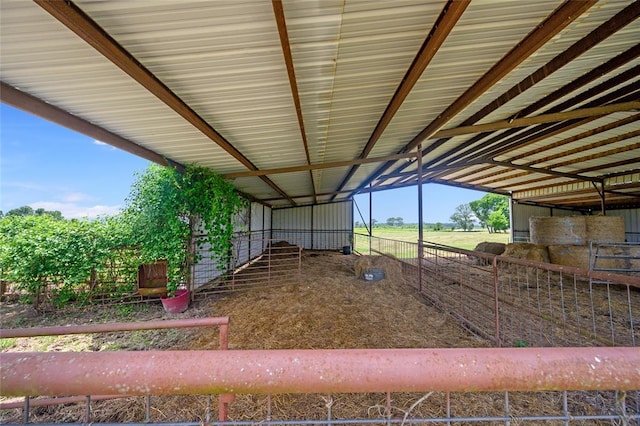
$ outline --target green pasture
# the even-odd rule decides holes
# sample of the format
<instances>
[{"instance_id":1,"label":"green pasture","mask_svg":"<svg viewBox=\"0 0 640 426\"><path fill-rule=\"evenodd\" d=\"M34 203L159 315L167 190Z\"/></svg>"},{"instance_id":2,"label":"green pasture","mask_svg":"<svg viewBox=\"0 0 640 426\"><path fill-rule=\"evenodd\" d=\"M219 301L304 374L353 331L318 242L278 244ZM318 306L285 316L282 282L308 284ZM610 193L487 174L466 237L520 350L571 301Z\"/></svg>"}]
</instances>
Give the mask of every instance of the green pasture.
<instances>
[{"instance_id":1,"label":"green pasture","mask_svg":"<svg viewBox=\"0 0 640 426\"><path fill-rule=\"evenodd\" d=\"M424 241L470 250L474 249L479 242L492 242L509 243L509 233L489 233L488 231L480 229L466 232L461 230L448 230L436 231L424 229ZM377 237L410 242L417 242L418 238L418 229L373 228L373 236ZM368 245L365 245L365 238L355 238L356 245L355 250L364 253L368 251ZM366 228L355 228L353 232L361 234L367 234Z\"/></svg>"}]
</instances>

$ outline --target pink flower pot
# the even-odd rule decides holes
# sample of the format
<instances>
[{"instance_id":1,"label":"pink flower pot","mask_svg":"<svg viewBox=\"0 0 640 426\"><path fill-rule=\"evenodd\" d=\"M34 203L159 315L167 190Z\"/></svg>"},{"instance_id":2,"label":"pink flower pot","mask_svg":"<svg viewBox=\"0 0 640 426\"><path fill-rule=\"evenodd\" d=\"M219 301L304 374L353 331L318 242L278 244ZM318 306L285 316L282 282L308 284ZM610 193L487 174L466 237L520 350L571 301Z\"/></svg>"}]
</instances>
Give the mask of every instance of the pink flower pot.
<instances>
[{"instance_id":1,"label":"pink flower pot","mask_svg":"<svg viewBox=\"0 0 640 426\"><path fill-rule=\"evenodd\" d=\"M165 296L161 297L162 303L166 312L171 313L181 313L185 311L188 307L189 303L189 294L187 290L176 290L174 297L169 297Z\"/></svg>"}]
</instances>

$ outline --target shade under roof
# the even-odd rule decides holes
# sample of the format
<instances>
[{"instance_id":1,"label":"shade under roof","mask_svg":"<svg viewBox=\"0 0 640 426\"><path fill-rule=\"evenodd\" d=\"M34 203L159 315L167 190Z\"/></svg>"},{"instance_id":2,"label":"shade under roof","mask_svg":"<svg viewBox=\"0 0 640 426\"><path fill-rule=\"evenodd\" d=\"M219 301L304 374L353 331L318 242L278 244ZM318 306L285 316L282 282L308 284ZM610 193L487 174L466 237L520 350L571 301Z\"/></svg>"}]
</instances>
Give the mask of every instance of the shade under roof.
<instances>
[{"instance_id":1,"label":"shade under roof","mask_svg":"<svg viewBox=\"0 0 640 426\"><path fill-rule=\"evenodd\" d=\"M196 162L232 179L237 189L274 208L345 200L358 193L415 185L419 180L507 194L519 202L579 209L640 207L640 2L604 0L526 2L501 0L453 1L375 1L325 0L317 2L291 0L207 1L107 1L81 0L60 2L0 0L0 69L2 102L18 107L159 163L178 166ZM418 168L417 154L422 155L422 168Z\"/></svg>"}]
</instances>

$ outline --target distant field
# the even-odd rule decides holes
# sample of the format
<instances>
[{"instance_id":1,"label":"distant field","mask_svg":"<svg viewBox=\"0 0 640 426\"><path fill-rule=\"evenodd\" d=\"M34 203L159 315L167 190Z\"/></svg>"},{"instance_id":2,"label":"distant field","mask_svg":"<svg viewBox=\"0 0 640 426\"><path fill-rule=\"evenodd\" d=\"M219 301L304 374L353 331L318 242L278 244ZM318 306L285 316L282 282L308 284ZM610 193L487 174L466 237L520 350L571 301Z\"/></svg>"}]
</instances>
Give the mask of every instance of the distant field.
<instances>
[{"instance_id":1,"label":"distant field","mask_svg":"<svg viewBox=\"0 0 640 426\"><path fill-rule=\"evenodd\" d=\"M495 233L491 234L484 230L477 230L466 232L459 230L452 231L448 230L438 231L424 230L424 241L437 243L459 248L471 250L479 243L483 241L509 243L509 233ZM417 242L418 238L418 229L403 229L373 228L373 237L387 238L404 241ZM354 231L361 234L367 234L366 228L355 228ZM357 251L364 252L369 247L355 247Z\"/></svg>"}]
</instances>

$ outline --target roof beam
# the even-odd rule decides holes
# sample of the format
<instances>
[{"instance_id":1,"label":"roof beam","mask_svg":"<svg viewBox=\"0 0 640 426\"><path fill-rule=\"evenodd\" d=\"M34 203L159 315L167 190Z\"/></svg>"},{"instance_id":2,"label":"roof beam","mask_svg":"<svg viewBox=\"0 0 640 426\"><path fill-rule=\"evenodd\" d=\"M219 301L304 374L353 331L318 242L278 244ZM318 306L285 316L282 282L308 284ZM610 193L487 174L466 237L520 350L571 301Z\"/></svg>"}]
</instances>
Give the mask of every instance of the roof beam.
<instances>
[{"instance_id":1,"label":"roof beam","mask_svg":"<svg viewBox=\"0 0 640 426\"><path fill-rule=\"evenodd\" d=\"M432 137L438 130L500 80L504 77L577 18L595 4L595 0L587 1L566 1L492 67L434 120L411 140L400 152L409 152L425 140ZM362 189L391 166L394 162L387 162L370 175L357 189ZM431 150L440 146L443 142L429 145L426 149Z\"/></svg>"},{"instance_id":2,"label":"roof beam","mask_svg":"<svg viewBox=\"0 0 640 426\"><path fill-rule=\"evenodd\" d=\"M583 75L540 99L527 107L513 114L510 118L525 117L573 92L599 78L635 59L640 55L640 44L636 45ZM459 156L471 146L489 135L489 133L482 133L466 141L452 149L431 160L425 164L425 169L449 157L450 162L455 160L456 157L450 158L452 155ZM631 75L633 72L627 73L621 78L612 78L607 82L597 86L602 92L609 89L602 86L605 84L610 87L625 79L627 75ZM492 141L502 139L514 133L518 130L503 132L503 133L497 137L493 138ZM526 84L533 76L533 74L521 81L518 85ZM596 93L593 90L589 90L578 95L578 98L582 99L584 94ZM562 110L552 108L547 112L557 112ZM465 120L462 125L472 124L469 120ZM396 171L402 171L406 166L401 166ZM567 54L568 50L559 55L563 56ZM543 68L547 68L550 64L546 64Z\"/></svg>"},{"instance_id":3,"label":"roof beam","mask_svg":"<svg viewBox=\"0 0 640 426\"><path fill-rule=\"evenodd\" d=\"M294 103L305 154L308 166L311 162L307 138L302 114L302 110L295 72L286 23L282 2L281 0L272 0L272 5L277 25L280 40L290 85L292 95ZM315 183L312 171L309 169L309 174L314 201L317 202Z\"/></svg>"},{"instance_id":4,"label":"roof beam","mask_svg":"<svg viewBox=\"0 0 640 426\"><path fill-rule=\"evenodd\" d=\"M526 127L539 124L557 122L582 118L602 116L616 112L629 111L640 109L640 101L632 101L579 109L555 113L543 114L536 116L505 120L489 123L466 126L462 126L437 132L433 137L449 137L475 133L488 132L505 129Z\"/></svg>"},{"instance_id":5,"label":"roof beam","mask_svg":"<svg viewBox=\"0 0 640 426\"><path fill-rule=\"evenodd\" d=\"M636 114L631 116L581 133L541 147L539 147L529 151L510 158L505 161L514 165L514 161L527 158L545 151L557 148L603 132L611 130L615 128L620 127L638 120L640 120L640 114ZM477 170L457 177L462 178L466 176L470 176L479 172L489 170L489 166L481 170ZM430 173L439 168L433 167L425 171ZM537 162L528 162L524 164L528 166L533 166ZM605 139L610 142L614 142L617 137ZM498 174L505 174L509 172L509 170L504 170ZM466 164L463 162L461 163L453 163L456 164Z\"/></svg>"},{"instance_id":6,"label":"roof beam","mask_svg":"<svg viewBox=\"0 0 640 426\"><path fill-rule=\"evenodd\" d=\"M482 142L475 144L491 134L488 132L482 133L466 142L466 149L461 152L457 151L451 151L440 156L434 161L441 161L445 159L449 162L454 162L469 156L474 157L483 156L488 158L506 153L511 150L527 145L551 135L559 130L563 131L586 123L591 120L585 121L576 121L559 124L555 126L543 123L519 134L517 129L504 132ZM632 79L640 72L640 65L637 65L561 103L549 109L545 114L560 113L573 106L585 101ZM632 83L583 105L587 108L596 107L611 103L626 95L638 89L638 83ZM637 101L637 96L630 99L624 99L624 101Z\"/></svg>"},{"instance_id":7,"label":"roof beam","mask_svg":"<svg viewBox=\"0 0 640 426\"><path fill-rule=\"evenodd\" d=\"M380 157L375 157L353 160L348 160L333 162L295 166L272 169L267 169L252 171L223 174L223 178L232 179L246 177L269 175L305 171L343 167L363 164L378 163L391 160L396 160L416 157L418 153L412 152L413 153L398 154Z\"/></svg>"},{"instance_id":8,"label":"roof beam","mask_svg":"<svg viewBox=\"0 0 640 426\"><path fill-rule=\"evenodd\" d=\"M598 117L589 117L581 119L575 119L556 124L540 124L505 140L505 136L510 136L513 132L507 131L473 147L476 149L487 148L483 151L474 151L472 158L484 157L489 158L503 154L511 150L540 141L588 123ZM566 101L559 105L550 109L549 111L557 111L581 102L606 89L619 85L635 75L636 68L640 68L640 65L630 69L607 81L587 91L588 94L583 93ZM606 105L616 101L623 103L637 101L638 97L636 93L640 88L640 82L633 82L584 105L588 108ZM462 153L447 160L452 162L470 157L470 153ZM480 139L485 134L480 134Z\"/></svg>"},{"instance_id":9,"label":"roof beam","mask_svg":"<svg viewBox=\"0 0 640 426\"><path fill-rule=\"evenodd\" d=\"M446 39L470 3L469 0L460 1L454 0L448 0L406 73L371 135L359 157L361 159L368 156L388 125L427 67ZM342 190L351 177L356 173L358 166L353 166L348 172L339 185L337 191Z\"/></svg>"},{"instance_id":10,"label":"roof beam","mask_svg":"<svg viewBox=\"0 0 640 426\"><path fill-rule=\"evenodd\" d=\"M230 155L250 170L258 170L256 166L230 143L162 82L75 4L71 0L59 1L33 0L38 5L95 49L174 111L210 139L216 143ZM260 178L281 195L295 205L294 201L280 188L265 176Z\"/></svg>"},{"instance_id":11,"label":"roof beam","mask_svg":"<svg viewBox=\"0 0 640 426\"><path fill-rule=\"evenodd\" d=\"M0 84L0 100L1 102L67 128L118 148L137 156L162 165L174 167L182 170L183 166L170 160L159 154L81 118L43 101L31 95L21 91L3 82Z\"/></svg>"}]
</instances>

